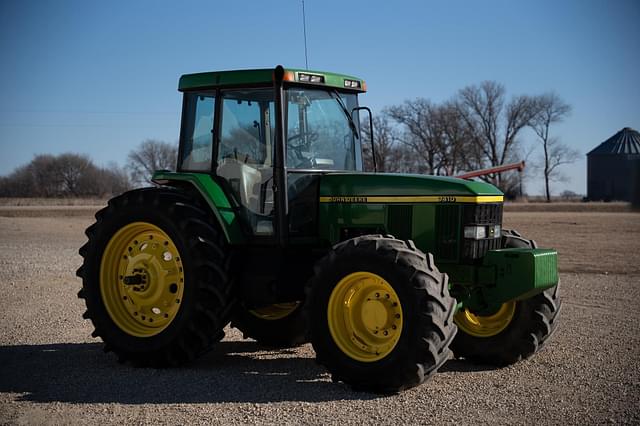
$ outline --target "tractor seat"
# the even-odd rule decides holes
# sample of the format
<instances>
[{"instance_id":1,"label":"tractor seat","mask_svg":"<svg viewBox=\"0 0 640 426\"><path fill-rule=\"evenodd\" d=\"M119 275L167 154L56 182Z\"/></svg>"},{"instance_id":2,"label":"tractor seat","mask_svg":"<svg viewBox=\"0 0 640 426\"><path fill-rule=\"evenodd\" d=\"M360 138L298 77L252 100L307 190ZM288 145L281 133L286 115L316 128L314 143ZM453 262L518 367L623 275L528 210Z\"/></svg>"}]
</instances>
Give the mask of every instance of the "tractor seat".
<instances>
[{"instance_id":1,"label":"tractor seat","mask_svg":"<svg viewBox=\"0 0 640 426\"><path fill-rule=\"evenodd\" d=\"M260 212L260 186L262 182L262 174L260 170L251 165L232 158L225 158L217 169L217 174L227 180L233 190L234 194L243 206L254 212Z\"/></svg>"}]
</instances>

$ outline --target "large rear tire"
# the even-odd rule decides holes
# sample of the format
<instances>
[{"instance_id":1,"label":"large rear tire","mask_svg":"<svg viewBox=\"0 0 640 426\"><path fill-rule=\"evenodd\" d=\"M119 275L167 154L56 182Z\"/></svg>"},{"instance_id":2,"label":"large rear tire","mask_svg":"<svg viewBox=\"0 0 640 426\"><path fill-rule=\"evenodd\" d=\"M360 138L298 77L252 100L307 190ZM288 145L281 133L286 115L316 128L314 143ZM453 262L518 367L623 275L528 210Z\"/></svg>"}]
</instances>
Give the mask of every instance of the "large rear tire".
<instances>
[{"instance_id":1,"label":"large rear tire","mask_svg":"<svg viewBox=\"0 0 640 426\"><path fill-rule=\"evenodd\" d=\"M403 241L388 237L371 235L354 238L336 245L331 252L317 263L314 276L307 287L311 340L319 363L327 367L335 381L343 381L355 389L383 393L392 393L418 385L435 373L450 357L449 345L456 332L453 316L456 301L449 295L447 276L438 271L431 255L425 255L409 241Z\"/></svg>"},{"instance_id":2,"label":"large rear tire","mask_svg":"<svg viewBox=\"0 0 640 426\"><path fill-rule=\"evenodd\" d=\"M454 318L459 331L451 346L455 356L479 364L502 366L509 365L531 356L540 350L557 329L558 317L561 307L559 284L524 301L513 301L505 303L495 312L489 315L479 315L466 308L457 312ZM537 248L536 242L521 236L517 231L505 230L503 234L503 248Z\"/></svg>"},{"instance_id":3,"label":"large rear tire","mask_svg":"<svg viewBox=\"0 0 640 426\"><path fill-rule=\"evenodd\" d=\"M105 351L115 351L120 361L131 361L134 365L159 367L179 365L191 360L208 349L224 336L223 329L228 322L233 303L228 260L224 250L224 241L217 224L199 200L178 191L164 188L147 188L125 193L109 201L108 206L96 213L96 222L85 231L89 241L79 250L84 262L76 274L82 278L82 288L77 296L85 300L87 309L83 317L91 320L95 328L92 337L101 337L105 344Z\"/></svg>"}]
</instances>

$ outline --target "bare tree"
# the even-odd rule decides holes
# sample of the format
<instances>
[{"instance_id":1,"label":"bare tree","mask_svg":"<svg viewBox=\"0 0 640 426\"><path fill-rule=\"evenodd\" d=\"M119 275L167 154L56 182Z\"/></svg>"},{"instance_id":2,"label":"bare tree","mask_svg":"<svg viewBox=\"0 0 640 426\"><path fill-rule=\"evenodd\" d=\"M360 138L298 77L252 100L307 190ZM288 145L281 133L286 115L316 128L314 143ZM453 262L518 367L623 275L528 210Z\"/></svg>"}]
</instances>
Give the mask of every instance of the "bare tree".
<instances>
[{"instance_id":1,"label":"bare tree","mask_svg":"<svg viewBox=\"0 0 640 426\"><path fill-rule=\"evenodd\" d=\"M547 202L550 202L550 182L567 182L568 178L560 172L559 167L566 164L570 164L576 161L579 156L579 152L565 144L561 143L559 139L550 137L547 142L546 150L540 161L544 165L545 183L545 193Z\"/></svg>"},{"instance_id":2,"label":"bare tree","mask_svg":"<svg viewBox=\"0 0 640 426\"><path fill-rule=\"evenodd\" d=\"M55 158L54 162L55 173L59 175L60 183L59 192L66 195L80 196L82 192L79 187L81 183L83 176L86 176L88 171L93 171L95 167L88 156L70 153L64 153Z\"/></svg>"},{"instance_id":3,"label":"bare tree","mask_svg":"<svg viewBox=\"0 0 640 426\"><path fill-rule=\"evenodd\" d=\"M400 141L410 146L415 152L418 158L423 159L422 164L418 164L416 172L434 174L438 160L438 145L435 140L437 132L434 121L430 119L431 114L435 106L428 100L421 97L411 101L407 100L402 105L392 106L386 109L384 113L405 127L405 133L400 137Z\"/></svg>"},{"instance_id":4,"label":"bare tree","mask_svg":"<svg viewBox=\"0 0 640 426\"><path fill-rule=\"evenodd\" d=\"M439 163L437 167L437 174L442 174L450 176L454 175L464 170L475 167L476 163L472 141L473 139L469 132L461 115L453 102L446 102L434 110L432 119L435 120L439 135L436 139L436 144L438 144L439 158Z\"/></svg>"},{"instance_id":5,"label":"bare tree","mask_svg":"<svg viewBox=\"0 0 640 426\"><path fill-rule=\"evenodd\" d=\"M61 189L61 178L56 163L56 159L53 155L45 154L36 155L27 167L32 177L33 186L32 189L34 194L30 196L53 197L60 195Z\"/></svg>"},{"instance_id":6,"label":"bare tree","mask_svg":"<svg viewBox=\"0 0 640 426\"><path fill-rule=\"evenodd\" d=\"M438 105L424 98L419 98L410 101L406 101L401 105L389 107L384 112L404 127L405 132L399 139L411 148L414 156L413 167L415 172L442 175L451 175L467 167L469 156L464 155L470 141L464 121L452 102Z\"/></svg>"},{"instance_id":7,"label":"bare tree","mask_svg":"<svg viewBox=\"0 0 640 426\"><path fill-rule=\"evenodd\" d=\"M116 195L126 191L131 188L129 177L124 168L120 167L115 162L110 162L105 168L98 168L93 166L87 169L80 178L78 184L78 192L82 195L91 195L99 197L104 197Z\"/></svg>"},{"instance_id":8,"label":"bare tree","mask_svg":"<svg viewBox=\"0 0 640 426\"><path fill-rule=\"evenodd\" d=\"M542 165L543 163L543 173L545 184L545 193L547 202L551 202L550 187L550 181L559 180L565 179L559 172L558 167L565 164L573 163L577 158L579 154L577 151L563 144L556 138L550 136L550 128L552 124L561 122L571 113L571 106L567 104L555 93L547 93L536 98L537 108L537 113L530 124L543 148Z\"/></svg>"},{"instance_id":9,"label":"bare tree","mask_svg":"<svg viewBox=\"0 0 640 426\"><path fill-rule=\"evenodd\" d=\"M103 194L109 194L114 195L122 193L131 189L132 185L128 174L127 173L125 168L120 166L114 162L110 162L106 168L100 169L105 177L104 179L106 183L103 190Z\"/></svg>"},{"instance_id":10,"label":"bare tree","mask_svg":"<svg viewBox=\"0 0 640 426\"><path fill-rule=\"evenodd\" d=\"M147 139L140 144L139 147L131 151L128 156L127 166L130 172L131 179L132 183L139 185L149 184L153 173L157 170L171 170L175 169L177 160L177 147L171 144L157 140Z\"/></svg>"},{"instance_id":11,"label":"bare tree","mask_svg":"<svg viewBox=\"0 0 640 426\"><path fill-rule=\"evenodd\" d=\"M466 87L459 92L456 98L456 106L463 119L472 142L477 150L476 154L478 163L476 167L490 167L502 165L509 161L514 160L515 150L518 141L517 136L522 129L531 123L537 112L535 99L529 96L523 95L513 97L510 101L506 102L506 92L504 86L494 81L485 81L479 84ZM498 174L489 176L489 181L501 187L501 178Z\"/></svg>"},{"instance_id":12,"label":"bare tree","mask_svg":"<svg viewBox=\"0 0 640 426\"><path fill-rule=\"evenodd\" d=\"M398 143L398 133L396 128L390 122L388 116L384 115L377 116L373 119L375 152L377 170L381 172L397 172L401 171L402 165L402 150ZM366 170L373 170L373 164L371 152L371 144L368 120L360 133L363 138L362 142L363 150L363 158Z\"/></svg>"},{"instance_id":13,"label":"bare tree","mask_svg":"<svg viewBox=\"0 0 640 426\"><path fill-rule=\"evenodd\" d=\"M16 168L12 173L5 177L0 178L0 197L18 197L33 196L36 187L33 175L29 166L30 165L24 165Z\"/></svg>"}]
</instances>

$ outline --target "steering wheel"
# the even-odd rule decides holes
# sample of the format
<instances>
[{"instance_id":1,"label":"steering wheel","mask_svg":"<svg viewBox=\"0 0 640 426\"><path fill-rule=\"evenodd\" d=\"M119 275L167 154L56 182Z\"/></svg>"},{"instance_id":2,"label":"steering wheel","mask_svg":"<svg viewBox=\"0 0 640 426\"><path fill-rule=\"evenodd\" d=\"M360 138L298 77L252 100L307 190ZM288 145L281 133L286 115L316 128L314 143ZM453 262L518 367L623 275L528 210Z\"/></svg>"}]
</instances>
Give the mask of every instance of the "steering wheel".
<instances>
[{"instance_id":1,"label":"steering wheel","mask_svg":"<svg viewBox=\"0 0 640 426\"><path fill-rule=\"evenodd\" d=\"M303 154L303 150L304 148L303 143L299 142L298 144L293 144L292 141L301 139L303 134L299 133L298 133L287 138L287 150L289 150L289 148L295 152L298 159L302 159L304 158Z\"/></svg>"},{"instance_id":2,"label":"steering wheel","mask_svg":"<svg viewBox=\"0 0 640 426\"><path fill-rule=\"evenodd\" d=\"M305 148L303 143L297 144L290 143L292 140L301 139L301 134L296 134L288 138L287 143L287 148L286 153L287 159L287 163L291 165L296 168L306 168L311 162L303 153Z\"/></svg>"},{"instance_id":3,"label":"steering wheel","mask_svg":"<svg viewBox=\"0 0 640 426\"><path fill-rule=\"evenodd\" d=\"M308 144L301 143L295 144L290 142L302 139L302 133L298 133L290 136L287 139L287 158L289 163L296 163L295 168L311 168L313 163L311 153L308 152L309 148ZM309 144L318 139L318 134L315 132L307 132L307 139ZM291 151L295 156L295 161L289 161L290 159L289 154ZM310 155L305 155L305 151Z\"/></svg>"}]
</instances>

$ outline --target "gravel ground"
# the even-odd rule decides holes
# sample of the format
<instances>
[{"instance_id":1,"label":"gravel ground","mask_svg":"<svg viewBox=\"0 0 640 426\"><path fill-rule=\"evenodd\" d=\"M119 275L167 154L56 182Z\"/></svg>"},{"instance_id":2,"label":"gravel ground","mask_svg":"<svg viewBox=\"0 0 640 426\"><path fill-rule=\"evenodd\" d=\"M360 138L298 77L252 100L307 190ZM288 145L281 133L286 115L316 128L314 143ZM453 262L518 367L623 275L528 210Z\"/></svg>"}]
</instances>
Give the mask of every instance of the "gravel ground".
<instances>
[{"instance_id":1,"label":"gravel ground","mask_svg":"<svg viewBox=\"0 0 640 426\"><path fill-rule=\"evenodd\" d=\"M547 347L532 359L504 369L479 368L459 361L449 361L429 383L389 398L352 391L342 384L332 383L328 374L314 363L311 345L284 351L266 351L229 328L226 339L211 352L185 368L164 370L138 369L117 363L113 354L103 354L101 341L91 338L91 325L80 318L85 306L76 296L81 282L73 275L81 260L76 251L84 241L83 229L93 221L88 217L29 218L0 216L0 424L103 424L107 423L164 424L391 424L414 423L501 424L588 424L617 423L640 424L640 305L640 273L613 274L609 267L587 273L565 272L561 275L564 302L560 328ZM574 250L596 250L603 259L620 244L633 249L614 262L640 264L637 233L619 233L621 216L614 214L605 221L616 241L593 239L586 246ZM533 228L530 216L506 214L506 224ZM563 225L553 238L548 244L564 241L575 229ZM626 219L640 223L640 214ZM566 248L563 256L571 256L572 248Z\"/></svg>"}]
</instances>

